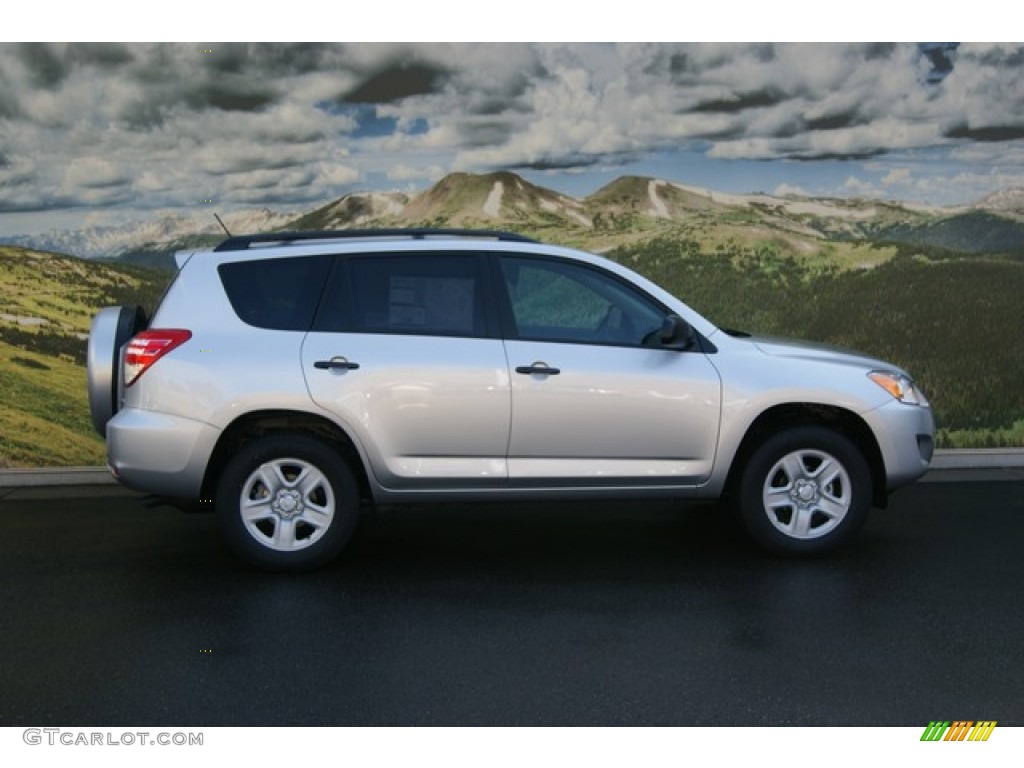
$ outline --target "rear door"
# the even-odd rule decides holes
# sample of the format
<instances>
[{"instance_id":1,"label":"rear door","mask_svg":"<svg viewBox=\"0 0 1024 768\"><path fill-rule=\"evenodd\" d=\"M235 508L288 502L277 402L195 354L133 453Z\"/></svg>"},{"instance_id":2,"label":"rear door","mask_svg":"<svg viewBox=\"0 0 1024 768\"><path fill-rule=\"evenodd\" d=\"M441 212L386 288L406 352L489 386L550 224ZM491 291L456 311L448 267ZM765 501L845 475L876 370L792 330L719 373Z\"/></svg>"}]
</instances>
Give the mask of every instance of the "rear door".
<instances>
[{"instance_id":1,"label":"rear door","mask_svg":"<svg viewBox=\"0 0 1024 768\"><path fill-rule=\"evenodd\" d=\"M612 273L582 263L545 257L501 256L501 282L506 290L504 323L512 386L512 421L508 461L510 483L517 486L696 485L710 476L717 442L721 396L719 374L702 352L662 349L657 335L668 312L662 305Z\"/></svg>"},{"instance_id":2,"label":"rear door","mask_svg":"<svg viewBox=\"0 0 1024 768\"><path fill-rule=\"evenodd\" d=\"M335 415L361 443L370 458L372 470L383 487L400 490L450 486L487 488L507 481L506 453L510 424L510 382L504 349L498 333L493 301L489 301L482 255L440 252L346 257L335 264L313 329L302 347L302 365L312 399Z\"/></svg>"}]
</instances>

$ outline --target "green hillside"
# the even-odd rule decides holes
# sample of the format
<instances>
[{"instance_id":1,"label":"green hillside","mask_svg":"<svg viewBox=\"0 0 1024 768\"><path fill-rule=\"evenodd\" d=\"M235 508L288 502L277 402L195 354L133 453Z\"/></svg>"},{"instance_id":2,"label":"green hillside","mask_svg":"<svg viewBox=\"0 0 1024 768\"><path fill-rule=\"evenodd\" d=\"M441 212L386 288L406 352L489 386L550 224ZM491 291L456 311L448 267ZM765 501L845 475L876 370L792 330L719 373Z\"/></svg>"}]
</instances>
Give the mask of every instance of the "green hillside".
<instances>
[{"instance_id":1,"label":"green hillside","mask_svg":"<svg viewBox=\"0 0 1024 768\"><path fill-rule=\"evenodd\" d=\"M31 352L0 340L0 467L53 466L82 466L105 464L103 442L92 428L86 396L85 366L62 357Z\"/></svg>"},{"instance_id":2,"label":"green hillside","mask_svg":"<svg viewBox=\"0 0 1024 768\"><path fill-rule=\"evenodd\" d=\"M103 463L103 444L92 428L86 396L85 373L86 339L92 317L99 308L110 305L139 304L151 310L167 282L169 274L136 267L118 266L0 245L0 467L92 465Z\"/></svg>"},{"instance_id":3,"label":"green hillside","mask_svg":"<svg viewBox=\"0 0 1024 768\"><path fill-rule=\"evenodd\" d=\"M906 224L880 228L876 235L877 239L922 246L931 246L973 254L999 252L1024 253L1024 231L1020 222L1012 218L982 211L972 211L964 214L928 221L915 226Z\"/></svg>"}]
</instances>

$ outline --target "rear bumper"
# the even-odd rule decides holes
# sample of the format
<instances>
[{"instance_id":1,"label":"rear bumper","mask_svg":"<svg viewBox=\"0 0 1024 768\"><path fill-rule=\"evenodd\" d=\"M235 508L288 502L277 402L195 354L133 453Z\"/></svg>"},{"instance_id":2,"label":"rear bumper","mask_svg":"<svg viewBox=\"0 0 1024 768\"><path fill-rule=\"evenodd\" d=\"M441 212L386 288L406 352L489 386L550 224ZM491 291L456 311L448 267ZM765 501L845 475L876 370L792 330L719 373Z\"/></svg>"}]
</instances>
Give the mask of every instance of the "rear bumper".
<instances>
[{"instance_id":1,"label":"rear bumper","mask_svg":"<svg viewBox=\"0 0 1024 768\"><path fill-rule=\"evenodd\" d=\"M207 465L221 431L205 423L183 417L150 411L128 408L117 413L106 426L108 465L112 473L126 487L147 493L185 499L198 499Z\"/></svg>"}]
</instances>

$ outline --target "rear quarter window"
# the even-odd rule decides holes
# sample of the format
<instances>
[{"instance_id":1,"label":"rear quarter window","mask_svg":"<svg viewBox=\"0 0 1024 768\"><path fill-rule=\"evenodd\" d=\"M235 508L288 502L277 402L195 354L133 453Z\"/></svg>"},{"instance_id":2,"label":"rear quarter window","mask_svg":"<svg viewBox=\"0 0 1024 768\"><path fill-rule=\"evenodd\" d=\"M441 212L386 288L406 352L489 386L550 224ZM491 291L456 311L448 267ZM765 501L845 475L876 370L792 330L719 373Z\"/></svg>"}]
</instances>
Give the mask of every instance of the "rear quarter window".
<instances>
[{"instance_id":1,"label":"rear quarter window","mask_svg":"<svg viewBox=\"0 0 1024 768\"><path fill-rule=\"evenodd\" d=\"M241 320L250 325L264 329L303 331L309 330L330 264L330 256L315 256L257 260L227 263L218 266L218 272L231 306Z\"/></svg>"}]
</instances>

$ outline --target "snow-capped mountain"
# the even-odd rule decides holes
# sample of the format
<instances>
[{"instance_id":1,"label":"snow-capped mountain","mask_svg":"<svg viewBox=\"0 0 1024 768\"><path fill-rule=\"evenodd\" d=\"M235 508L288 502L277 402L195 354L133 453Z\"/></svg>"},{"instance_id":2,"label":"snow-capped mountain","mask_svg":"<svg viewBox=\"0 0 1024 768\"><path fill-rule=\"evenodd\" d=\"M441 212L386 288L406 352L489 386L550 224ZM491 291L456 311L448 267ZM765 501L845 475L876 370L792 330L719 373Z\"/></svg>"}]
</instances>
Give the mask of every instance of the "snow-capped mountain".
<instances>
[{"instance_id":1,"label":"snow-capped mountain","mask_svg":"<svg viewBox=\"0 0 1024 768\"><path fill-rule=\"evenodd\" d=\"M973 208L1020 215L1024 215L1024 188L1010 188L991 193L975 203Z\"/></svg>"},{"instance_id":2,"label":"snow-capped mountain","mask_svg":"<svg viewBox=\"0 0 1024 768\"><path fill-rule=\"evenodd\" d=\"M166 243L169 247L182 238L206 235L215 236L224 234L212 213L204 212L185 216L179 215L164 216L152 220L131 222L123 225L94 227L81 230L54 230L36 235L24 235L4 239L0 242L47 251L70 254L86 258L113 258L130 251L143 248L152 249ZM260 232L277 228L294 219L294 214L283 214L264 209L233 212L221 217L231 232Z\"/></svg>"},{"instance_id":3,"label":"snow-capped mountain","mask_svg":"<svg viewBox=\"0 0 1024 768\"><path fill-rule=\"evenodd\" d=\"M367 192L349 194L326 205L309 212L299 218L290 220L285 228L297 230L325 230L366 227L401 216L409 200L408 194L393 192Z\"/></svg>"}]
</instances>

